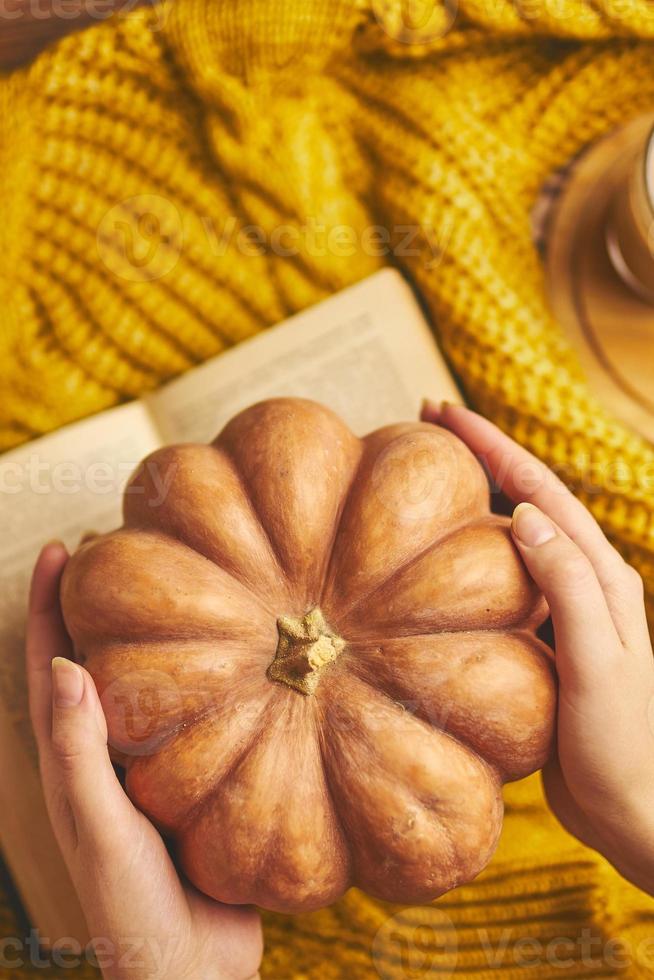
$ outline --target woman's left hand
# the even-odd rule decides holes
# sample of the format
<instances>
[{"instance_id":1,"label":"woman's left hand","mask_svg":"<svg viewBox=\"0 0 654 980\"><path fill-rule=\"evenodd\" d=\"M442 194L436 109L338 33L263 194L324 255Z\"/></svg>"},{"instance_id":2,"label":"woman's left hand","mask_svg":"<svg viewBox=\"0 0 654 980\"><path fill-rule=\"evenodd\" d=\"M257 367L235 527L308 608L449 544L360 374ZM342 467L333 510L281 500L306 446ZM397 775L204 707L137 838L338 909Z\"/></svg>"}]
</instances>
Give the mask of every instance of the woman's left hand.
<instances>
[{"instance_id":1,"label":"woman's left hand","mask_svg":"<svg viewBox=\"0 0 654 980\"><path fill-rule=\"evenodd\" d=\"M59 584L68 556L63 544L56 542L45 546L34 569L30 599L26 648L31 717L38 744L41 776L51 823L85 913L90 934L96 942L96 956L106 980L245 980L257 975L263 950L259 915L252 908L227 906L211 900L180 879L159 833L126 796L112 766L107 747L107 725L91 674L71 661L72 652L59 607Z\"/></svg>"}]
</instances>

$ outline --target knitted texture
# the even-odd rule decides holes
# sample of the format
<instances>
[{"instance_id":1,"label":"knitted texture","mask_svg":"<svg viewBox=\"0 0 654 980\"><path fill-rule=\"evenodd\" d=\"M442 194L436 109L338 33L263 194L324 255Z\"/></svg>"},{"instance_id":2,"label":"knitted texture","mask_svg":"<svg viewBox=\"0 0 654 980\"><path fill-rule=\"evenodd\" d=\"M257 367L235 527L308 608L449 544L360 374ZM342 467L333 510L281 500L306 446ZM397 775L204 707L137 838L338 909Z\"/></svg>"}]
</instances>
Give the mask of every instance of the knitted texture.
<instances>
[{"instance_id":1,"label":"knitted texture","mask_svg":"<svg viewBox=\"0 0 654 980\"><path fill-rule=\"evenodd\" d=\"M8 447L135 396L393 260L415 282L433 318L439 342L470 403L563 474L645 580L650 604L654 595L654 448L613 419L588 392L573 352L547 310L541 266L531 242L529 214L544 179L590 141L641 112L654 110L654 8L644 0L448 0L412 18L402 0L240 0L237 4L176 0L168 6L115 19L65 40L29 67L0 81L0 197L4 260L0 269L0 446ZM537 777L508 788L505 830L496 859L476 882L423 909L397 910L353 892L331 910L295 917L266 916L268 942L264 978L532 977L652 976L654 951L649 943L654 904L561 830L545 807Z\"/></svg>"}]
</instances>

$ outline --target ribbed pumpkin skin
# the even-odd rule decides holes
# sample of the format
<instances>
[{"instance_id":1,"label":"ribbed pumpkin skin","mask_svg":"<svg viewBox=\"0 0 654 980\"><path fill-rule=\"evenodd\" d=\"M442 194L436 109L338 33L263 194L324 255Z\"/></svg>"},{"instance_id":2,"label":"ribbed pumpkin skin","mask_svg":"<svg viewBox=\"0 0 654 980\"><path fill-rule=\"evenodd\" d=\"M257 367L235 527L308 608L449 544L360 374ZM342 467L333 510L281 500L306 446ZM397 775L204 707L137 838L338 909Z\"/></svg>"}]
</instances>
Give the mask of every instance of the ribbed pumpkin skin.
<instances>
[{"instance_id":1,"label":"ribbed pumpkin skin","mask_svg":"<svg viewBox=\"0 0 654 980\"><path fill-rule=\"evenodd\" d=\"M211 445L171 445L144 460L125 491L123 528L85 543L68 562L62 585L63 614L77 655L96 680L107 717L111 748L127 769L126 786L133 801L176 843L180 866L198 888L219 900L290 912L315 909L335 901L351 884L388 901L411 904L427 901L476 876L493 854L502 823L501 783L540 769L550 753L556 695L550 652L533 634L548 610L512 545L506 519L490 515L488 486L481 467L461 441L437 426L411 422L385 427L360 440L332 412L313 402L288 398L262 402L237 415Z\"/></svg>"}]
</instances>

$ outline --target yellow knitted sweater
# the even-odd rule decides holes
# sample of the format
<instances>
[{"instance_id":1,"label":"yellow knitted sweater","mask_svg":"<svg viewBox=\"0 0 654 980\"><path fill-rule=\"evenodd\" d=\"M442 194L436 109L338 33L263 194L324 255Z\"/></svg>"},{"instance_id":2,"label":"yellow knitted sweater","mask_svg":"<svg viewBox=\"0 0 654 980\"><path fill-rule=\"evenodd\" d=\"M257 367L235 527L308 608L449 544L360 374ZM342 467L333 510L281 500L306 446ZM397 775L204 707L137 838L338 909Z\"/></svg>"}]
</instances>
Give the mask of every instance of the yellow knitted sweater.
<instances>
[{"instance_id":1,"label":"yellow knitted sweater","mask_svg":"<svg viewBox=\"0 0 654 980\"><path fill-rule=\"evenodd\" d=\"M440 344L472 404L565 474L654 592L654 448L609 417L588 393L574 355L547 310L539 261L530 239L529 212L544 179L588 142L638 112L654 109L654 7L647 0L285 0L176 0L157 9L132 13L66 39L29 68L0 80L0 236L0 446L6 448L138 394L389 262L364 235L372 225L388 229L392 256L417 285L433 317ZM480 879L430 907L401 911L352 892L333 909L295 918L268 915L265 978L350 978L654 976L654 903L620 880L604 862L564 833L547 812L536 777L508 788L506 827L496 859ZM335 229L348 228L356 249L317 244L306 228ZM281 226L299 229L292 256L271 244ZM265 248L245 246L237 230L255 225ZM3 935L17 934L11 906L5 901ZM415 233L408 249L399 247L408 225Z\"/></svg>"}]
</instances>

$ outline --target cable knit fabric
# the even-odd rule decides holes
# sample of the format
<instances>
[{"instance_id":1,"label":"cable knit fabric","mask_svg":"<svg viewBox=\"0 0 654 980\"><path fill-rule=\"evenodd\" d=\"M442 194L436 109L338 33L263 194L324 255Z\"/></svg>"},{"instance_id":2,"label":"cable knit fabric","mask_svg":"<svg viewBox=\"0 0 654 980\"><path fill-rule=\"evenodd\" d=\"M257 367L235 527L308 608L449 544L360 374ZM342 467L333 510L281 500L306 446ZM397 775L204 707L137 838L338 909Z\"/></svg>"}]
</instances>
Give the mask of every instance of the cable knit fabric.
<instances>
[{"instance_id":1,"label":"cable knit fabric","mask_svg":"<svg viewBox=\"0 0 654 980\"><path fill-rule=\"evenodd\" d=\"M650 605L654 594L654 448L605 412L586 387L575 356L548 310L541 266L530 237L530 212L543 181L589 142L638 113L654 110L654 8L649 0L452 0L410 6L400 0L178 0L118 17L64 40L29 67L0 80L0 189L2 252L0 279L0 446L6 449L81 417L129 399L392 261L414 282L433 320L439 342L470 403L564 475L621 550L644 576ZM537 776L508 788L505 830L497 856L480 879L426 908L402 910L351 892L335 908L299 917L268 916L264 979L409 978L435 976L534 978L654 975L654 903L626 884L598 857L563 833L545 807ZM3 935L20 931L7 896ZM44 975L26 965L22 976Z\"/></svg>"}]
</instances>

